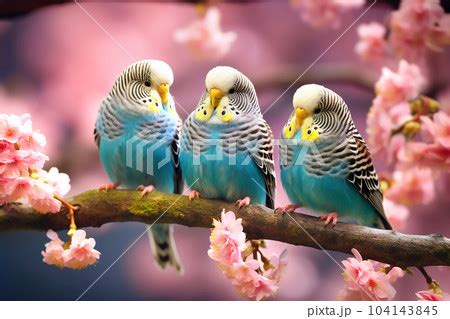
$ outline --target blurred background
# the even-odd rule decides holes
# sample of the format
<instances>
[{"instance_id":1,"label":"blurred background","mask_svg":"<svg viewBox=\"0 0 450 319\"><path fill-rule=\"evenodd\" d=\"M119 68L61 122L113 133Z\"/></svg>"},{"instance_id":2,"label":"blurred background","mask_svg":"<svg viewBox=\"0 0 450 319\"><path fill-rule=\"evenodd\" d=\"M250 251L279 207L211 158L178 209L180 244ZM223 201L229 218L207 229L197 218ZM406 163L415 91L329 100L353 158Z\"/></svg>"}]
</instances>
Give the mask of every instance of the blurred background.
<instances>
[{"instance_id":1,"label":"blurred background","mask_svg":"<svg viewBox=\"0 0 450 319\"><path fill-rule=\"evenodd\" d=\"M41 8L25 14L4 13L0 22L0 113L14 114L31 113L33 126L45 134L48 142L45 152L51 157L47 167L56 166L71 177L72 195L98 186L108 181L99 161L92 133L99 105L122 70L133 61L149 58L165 60L171 65L176 78L171 91L178 103L177 111L184 120L193 109L204 89L204 78L208 70L216 65L230 65L245 73L255 84L262 110L275 135L279 135L292 110L292 95L302 83L316 82L326 85L340 94L348 103L358 129L365 136L366 117L374 95L373 86L379 75L380 66L360 62L354 50L357 39L356 27L348 28L369 6L365 5L338 15L341 22L331 28L317 28L301 18L301 11L288 1L219 2L222 29L235 33L235 38L226 54L211 54L205 58L194 54L174 36L178 30L190 25L199 14L199 7L189 2L162 1L158 2L98 2L62 3ZM121 258L82 296L81 300L241 300L230 283L207 255L209 230L177 226L175 231L178 250L185 267L185 276L177 276L173 271L159 273L152 264L149 244L145 235ZM40 252L47 240L44 232L18 232L0 233L0 300L73 300L78 298L121 254L145 229L144 224L122 223L87 229L88 235L94 237L102 254L100 261L94 266L81 271L63 270L43 264ZM267 247L276 254L287 248L289 264L275 300L335 300L337 292L344 287L340 268L322 251L270 241ZM449 218L450 196L438 196L432 204L415 206L402 232L419 234L440 233L450 237ZM444 89L450 78L450 50L446 49L428 60L432 88ZM398 300L415 300L414 292L427 288L419 274L403 278L395 284ZM384 23L397 4L380 1L363 15L357 23L373 21ZM429 272L440 281L444 291L450 291L450 272L448 268L433 267ZM279 182L276 200L277 206L289 203ZM448 194L450 179L446 176L438 184L440 195ZM339 262L348 256L343 254L330 253ZM382 159L375 159L375 168L382 170ZM290 88L291 83L303 73L302 77ZM8 4L0 0L0 9Z\"/></svg>"}]
</instances>

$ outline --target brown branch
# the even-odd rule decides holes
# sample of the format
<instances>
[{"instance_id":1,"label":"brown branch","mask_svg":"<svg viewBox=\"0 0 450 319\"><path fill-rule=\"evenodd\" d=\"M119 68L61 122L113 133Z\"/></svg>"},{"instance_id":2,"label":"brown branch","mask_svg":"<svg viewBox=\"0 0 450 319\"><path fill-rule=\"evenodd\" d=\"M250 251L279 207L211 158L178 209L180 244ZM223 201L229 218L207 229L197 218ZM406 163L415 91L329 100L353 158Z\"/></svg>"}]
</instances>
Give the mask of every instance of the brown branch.
<instances>
[{"instance_id":1,"label":"brown branch","mask_svg":"<svg viewBox=\"0 0 450 319\"><path fill-rule=\"evenodd\" d=\"M210 228L213 218L219 218L222 209L235 211L243 220L244 229L249 239L268 239L298 245L324 249L348 253L355 247L362 253L363 257L403 267L412 266L422 267L429 266L450 266L450 239L437 234L427 236L419 235L408 235L392 231L375 229L356 225L339 223L333 228L327 227L317 218L301 214L284 215L274 214L273 210L260 206L254 205L238 211L234 204L215 200L197 199L192 202L185 196L164 194L154 191L142 200L139 192L126 190L98 191L94 190L82 193L71 199L72 204L79 206L76 217L78 227L99 227L105 223L134 221L150 224L157 220L157 223L171 223L194 227ZM43 215L17 204L8 204L0 207L0 231L10 231L26 229L44 231L48 229L60 230L68 228L67 210L60 213Z\"/></svg>"}]
</instances>

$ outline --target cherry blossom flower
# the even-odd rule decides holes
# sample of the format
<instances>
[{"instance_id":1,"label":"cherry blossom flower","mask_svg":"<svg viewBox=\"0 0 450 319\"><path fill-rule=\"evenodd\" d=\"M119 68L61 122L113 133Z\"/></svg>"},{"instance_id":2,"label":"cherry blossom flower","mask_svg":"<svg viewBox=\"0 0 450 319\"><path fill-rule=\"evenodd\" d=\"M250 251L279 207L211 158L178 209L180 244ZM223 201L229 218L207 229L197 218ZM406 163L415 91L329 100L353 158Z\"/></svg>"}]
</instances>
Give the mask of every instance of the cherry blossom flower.
<instances>
[{"instance_id":1,"label":"cherry blossom flower","mask_svg":"<svg viewBox=\"0 0 450 319\"><path fill-rule=\"evenodd\" d=\"M221 221L214 220L213 223L214 227L211 233L210 238L211 245L208 251L209 257L220 263L228 265L241 261L241 253L246 247L245 240L246 236L243 230L241 217L238 220L233 212L226 212L223 210L221 214Z\"/></svg>"},{"instance_id":2,"label":"cherry blossom flower","mask_svg":"<svg viewBox=\"0 0 450 319\"><path fill-rule=\"evenodd\" d=\"M396 170L393 174L393 180L392 185L386 192L385 196L391 200L404 205L409 206L420 204L429 204L435 197L434 175L431 169L424 167L413 166L405 169Z\"/></svg>"},{"instance_id":3,"label":"cherry blossom flower","mask_svg":"<svg viewBox=\"0 0 450 319\"><path fill-rule=\"evenodd\" d=\"M390 165L397 160L406 144L403 136L392 138L392 131L398 128L412 118L409 100L418 96L425 83L425 79L422 75L418 66L401 60L397 72L392 71L388 68L383 68L381 76L375 85L376 96L373 102L367 118L367 122L368 144L373 154L378 156L387 158Z\"/></svg>"},{"instance_id":4,"label":"cherry blossom flower","mask_svg":"<svg viewBox=\"0 0 450 319\"><path fill-rule=\"evenodd\" d=\"M40 151L46 144L45 136L38 132L33 130L31 117L27 114L21 116L13 115L0 114L0 188L3 192L0 196L0 203L17 201L19 200L30 205L39 212L44 213L54 213L59 212L61 206L61 202L55 199L55 195L64 196L70 189L70 180L67 174L59 173L58 168L51 168L48 172L42 169L49 157Z\"/></svg>"},{"instance_id":5,"label":"cherry blossom flower","mask_svg":"<svg viewBox=\"0 0 450 319\"><path fill-rule=\"evenodd\" d=\"M257 271L261 266L259 262L253 259L244 262L234 263L227 271L228 276L232 279L232 283L236 288L240 294L249 298L257 300L261 300L262 298L271 296L278 290L275 281L271 280L264 276L260 275Z\"/></svg>"},{"instance_id":6,"label":"cherry blossom flower","mask_svg":"<svg viewBox=\"0 0 450 319\"><path fill-rule=\"evenodd\" d=\"M68 249L63 252L64 266L68 268L78 269L82 269L88 266L92 265L97 262L100 257L100 252L94 249L96 242L94 238L86 238L86 232L83 230L76 230L71 239L71 243Z\"/></svg>"},{"instance_id":7,"label":"cherry blossom flower","mask_svg":"<svg viewBox=\"0 0 450 319\"><path fill-rule=\"evenodd\" d=\"M22 131L24 128L24 122L29 119L29 115L24 115L20 117L15 115L11 115L9 116L5 114L0 114L0 139L6 141L10 143L17 143L19 139L22 135Z\"/></svg>"},{"instance_id":8,"label":"cherry blossom flower","mask_svg":"<svg viewBox=\"0 0 450 319\"><path fill-rule=\"evenodd\" d=\"M420 299L417 300L422 301L440 301L444 300L443 296L438 294L437 294L431 290L427 290L429 291L420 291L416 292L416 296Z\"/></svg>"},{"instance_id":9,"label":"cherry blossom flower","mask_svg":"<svg viewBox=\"0 0 450 319\"><path fill-rule=\"evenodd\" d=\"M357 31L359 38L359 40L355 47L355 51L363 60L378 61L382 61L386 57L387 53L387 44L384 38L385 37L386 29L382 24L375 22L366 24L362 24L358 26Z\"/></svg>"},{"instance_id":10,"label":"cherry blossom flower","mask_svg":"<svg viewBox=\"0 0 450 319\"><path fill-rule=\"evenodd\" d=\"M429 117L421 116L422 130L424 138L424 142L414 142L408 143L408 147L403 150L400 154L400 159L405 163L411 165L421 165L438 170L444 169L446 170L450 168L450 115L444 112L439 112L434 115L432 121Z\"/></svg>"},{"instance_id":11,"label":"cherry blossom flower","mask_svg":"<svg viewBox=\"0 0 450 319\"><path fill-rule=\"evenodd\" d=\"M384 106L388 107L388 106L407 101L418 96L426 83L425 79L422 75L419 67L415 64L411 64L404 60L400 60L397 72L393 71L387 67L383 67L381 76L375 85L376 96L381 98Z\"/></svg>"},{"instance_id":12,"label":"cherry blossom flower","mask_svg":"<svg viewBox=\"0 0 450 319\"><path fill-rule=\"evenodd\" d=\"M396 203L388 198L384 197L383 204L384 211L388 220L391 224L395 230L401 230L403 229L408 218L410 214L408 207L400 204Z\"/></svg>"},{"instance_id":13,"label":"cherry blossom flower","mask_svg":"<svg viewBox=\"0 0 450 319\"><path fill-rule=\"evenodd\" d=\"M46 250L41 252L44 262L50 265L54 265L61 268L83 269L97 262L100 257L100 252L94 249L96 244L95 239L91 238L87 239L85 230L76 230L68 243L64 243L53 230L48 230L47 237L52 240L45 245Z\"/></svg>"},{"instance_id":14,"label":"cherry blossom flower","mask_svg":"<svg viewBox=\"0 0 450 319\"><path fill-rule=\"evenodd\" d=\"M219 267L230 280L241 295L251 299L259 300L272 295L279 289L277 285L287 264L286 256L288 251L283 251L279 256L273 255L268 259L264 257L259 249L260 243L253 243L247 246L245 240L246 236L243 230L242 223L242 219L236 219L235 213L222 210L220 221L214 220L210 238L210 247L208 254L211 258L217 262ZM259 253L261 257L256 257Z\"/></svg>"},{"instance_id":15,"label":"cherry blossom flower","mask_svg":"<svg viewBox=\"0 0 450 319\"><path fill-rule=\"evenodd\" d=\"M199 18L186 28L177 30L174 35L175 41L186 45L194 55L199 58L221 58L229 52L231 45L236 39L236 33L232 32L223 32L221 28L220 21L221 15L219 10L215 7L208 8L203 17Z\"/></svg>"},{"instance_id":16,"label":"cherry blossom flower","mask_svg":"<svg viewBox=\"0 0 450 319\"><path fill-rule=\"evenodd\" d=\"M287 250L285 249L279 256L274 254L275 255L271 255L270 259L271 265L272 263L273 268L270 268L267 272L267 277L277 283L279 282L284 271L287 266Z\"/></svg>"},{"instance_id":17,"label":"cherry blossom flower","mask_svg":"<svg viewBox=\"0 0 450 319\"><path fill-rule=\"evenodd\" d=\"M293 6L298 8L303 20L314 27L319 28L329 26L336 28L340 26L340 21L339 16L343 13L352 9L356 9L362 7L366 1L362 0L317 0L313 1L307 0L293 0L292 2Z\"/></svg>"},{"instance_id":18,"label":"cherry blossom flower","mask_svg":"<svg viewBox=\"0 0 450 319\"><path fill-rule=\"evenodd\" d=\"M450 43L450 30L449 26L450 15L445 13L438 0L403 0L400 5L399 10L392 13L390 23L391 31L389 39L392 46L397 52L401 56L410 61L418 61L424 57L424 52L426 48L438 51L445 45Z\"/></svg>"},{"instance_id":19,"label":"cherry blossom flower","mask_svg":"<svg viewBox=\"0 0 450 319\"><path fill-rule=\"evenodd\" d=\"M64 248L64 241L60 240L56 232L52 230L47 230L47 237L52 240L45 245L45 251L42 251L41 253L43 257L43 262L44 262L50 265L54 265L63 269L64 265L64 260L63 256Z\"/></svg>"},{"instance_id":20,"label":"cherry blossom flower","mask_svg":"<svg viewBox=\"0 0 450 319\"><path fill-rule=\"evenodd\" d=\"M352 249L355 258L349 258L343 261L342 262L345 268L343 275L345 282L346 280L347 287L338 294L338 299L343 300L392 300L395 296L396 292L392 285L397 279L403 276L403 271L398 267L392 267L387 274L384 270L388 266L369 260L363 260L360 254L356 249Z\"/></svg>"}]
</instances>

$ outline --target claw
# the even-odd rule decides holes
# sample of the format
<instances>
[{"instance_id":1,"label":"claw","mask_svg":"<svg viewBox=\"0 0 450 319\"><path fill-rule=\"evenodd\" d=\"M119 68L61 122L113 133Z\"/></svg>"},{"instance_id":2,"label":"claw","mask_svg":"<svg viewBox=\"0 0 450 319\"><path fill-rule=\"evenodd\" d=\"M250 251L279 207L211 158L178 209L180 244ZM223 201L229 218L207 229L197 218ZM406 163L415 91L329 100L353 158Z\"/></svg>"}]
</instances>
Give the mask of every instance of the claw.
<instances>
[{"instance_id":1,"label":"claw","mask_svg":"<svg viewBox=\"0 0 450 319\"><path fill-rule=\"evenodd\" d=\"M105 191L113 189L115 189L120 185L117 183L109 183L101 185L98 189L100 191Z\"/></svg>"},{"instance_id":2,"label":"claw","mask_svg":"<svg viewBox=\"0 0 450 319\"><path fill-rule=\"evenodd\" d=\"M245 207L249 206L250 204L250 199L249 197L245 197L242 199L240 199L236 201L236 205L237 204L239 209Z\"/></svg>"},{"instance_id":3,"label":"claw","mask_svg":"<svg viewBox=\"0 0 450 319\"><path fill-rule=\"evenodd\" d=\"M191 201L195 198L200 198L200 193L197 191L196 190L192 190L189 195L189 200Z\"/></svg>"},{"instance_id":4,"label":"claw","mask_svg":"<svg viewBox=\"0 0 450 319\"><path fill-rule=\"evenodd\" d=\"M300 207L300 206L295 205L291 204L281 207L279 207L275 209L275 213L283 214L286 213L293 213L296 209Z\"/></svg>"},{"instance_id":5,"label":"claw","mask_svg":"<svg viewBox=\"0 0 450 319\"><path fill-rule=\"evenodd\" d=\"M155 187L152 185L145 186L143 185L139 185L136 189L140 191L142 191L141 194L141 198L142 198L149 193L151 193L154 189L155 191Z\"/></svg>"},{"instance_id":6,"label":"claw","mask_svg":"<svg viewBox=\"0 0 450 319\"><path fill-rule=\"evenodd\" d=\"M337 219L338 217L336 213L331 213L324 215L320 215L319 218L321 220L325 220L325 225L328 225L332 220L332 224L335 225L336 225L338 220Z\"/></svg>"}]
</instances>

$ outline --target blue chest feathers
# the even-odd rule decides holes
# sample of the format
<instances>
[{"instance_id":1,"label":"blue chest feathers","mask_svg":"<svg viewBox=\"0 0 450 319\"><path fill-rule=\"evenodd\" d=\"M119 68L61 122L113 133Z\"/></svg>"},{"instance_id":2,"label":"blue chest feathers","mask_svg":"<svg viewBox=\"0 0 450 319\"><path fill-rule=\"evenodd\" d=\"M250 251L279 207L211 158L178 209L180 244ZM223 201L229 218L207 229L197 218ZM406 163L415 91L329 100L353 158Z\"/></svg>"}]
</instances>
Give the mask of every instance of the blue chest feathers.
<instances>
[{"instance_id":1,"label":"blue chest feathers","mask_svg":"<svg viewBox=\"0 0 450 319\"><path fill-rule=\"evenodd\" d=\"M164 120L168 121L164 127L155 128L152 124L153 119L143 117L139 118L123 117L124 123L124 128L121 135L113 139L109 139L105 137L101 137L99 148L100 150L100 159L109 177L113 182L117 182L127 188L134 188L140 185L154 185L156 189L163 192L172 193L175 191L175 168L171 146L176 129L177 122L169 116Z\"/></svg>"}]
</instances>

